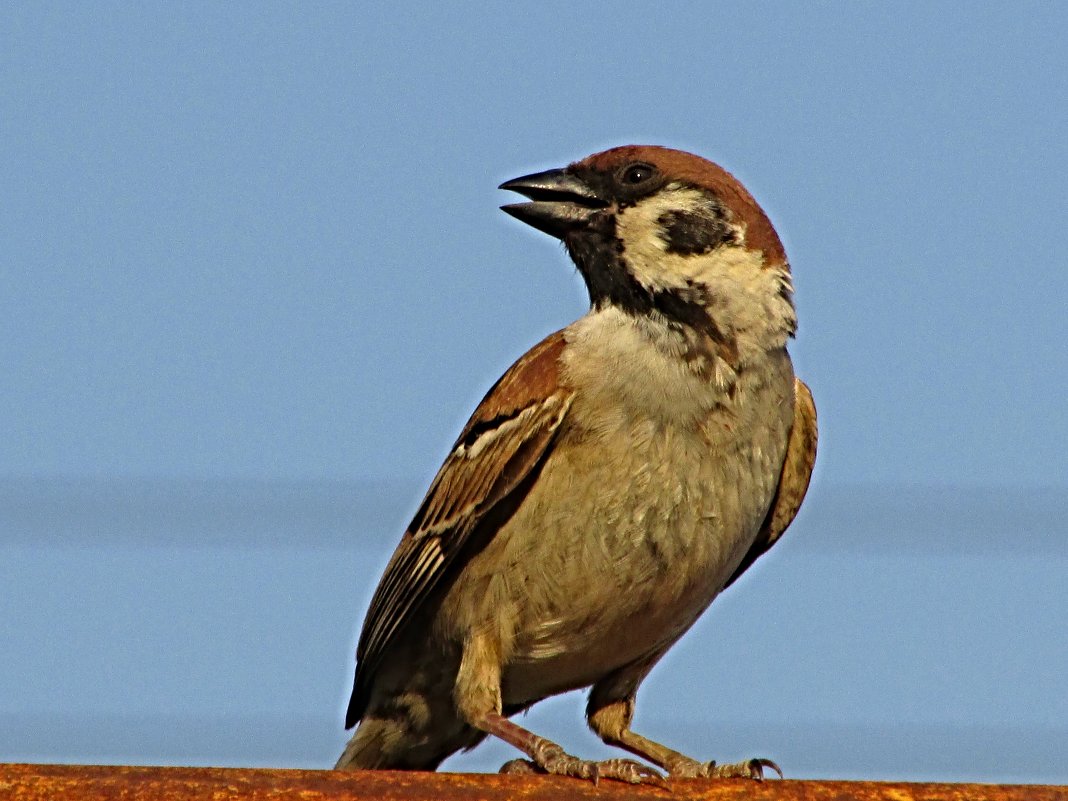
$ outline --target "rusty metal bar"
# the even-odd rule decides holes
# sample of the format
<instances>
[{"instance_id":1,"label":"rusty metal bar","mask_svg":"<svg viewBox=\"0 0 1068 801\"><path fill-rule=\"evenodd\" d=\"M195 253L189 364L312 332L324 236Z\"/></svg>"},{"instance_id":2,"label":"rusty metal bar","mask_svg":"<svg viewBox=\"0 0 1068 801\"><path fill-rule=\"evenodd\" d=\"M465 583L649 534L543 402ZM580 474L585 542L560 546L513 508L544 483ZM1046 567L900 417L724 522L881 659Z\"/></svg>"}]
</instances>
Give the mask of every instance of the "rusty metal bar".
<instances>
[{"instance_id":1,"label":"rusty metal bar","mask_svg":"<svg viewBox=\"0 0 1068 801\"><path fill-rule=\"evenodd\" d=\"M121 799L125 801L188 801L206 799L217 801L276 801L287 797L307 801L371 801L407 801L463 799L467 801L556 801L563 799L610 801L638 801L642 799L672 799L676 801L886 801L1068 801L1068 786L953 784L772 780L759 783L746 780L685 780L672 782L670 790L605 781L596 786L589 782L555 777L371 771L353 773L297 770L0 764L0 799L19 801Z\"/></svg>"}]
</instances>

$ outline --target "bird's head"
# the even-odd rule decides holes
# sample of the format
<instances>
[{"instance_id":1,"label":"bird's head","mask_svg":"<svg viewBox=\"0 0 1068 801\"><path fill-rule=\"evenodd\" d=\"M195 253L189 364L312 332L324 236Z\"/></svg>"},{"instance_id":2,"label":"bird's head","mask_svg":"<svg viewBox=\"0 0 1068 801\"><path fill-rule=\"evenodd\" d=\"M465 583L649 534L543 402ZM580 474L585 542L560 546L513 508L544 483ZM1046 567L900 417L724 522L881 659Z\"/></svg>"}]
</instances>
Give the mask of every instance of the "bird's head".
<instances>
[{"instance_id":1,"label":"bird's head","mask_svg":"<svg viewBox=\"0 0 1068 801\"><path fill-rule=\"evenodd\" d=\"M530 201L503 206L504 212L563 241L586 283L594 309L614 307L636 316L652 316L671 325L703 329L745 351L781 347L796 328L789 268L783 246L767 216L741 183L720 166L691 153L655 146L622 146L593 155L566 167L516 178L500 186L528 197Z\"/></svg>"}]
</instances>

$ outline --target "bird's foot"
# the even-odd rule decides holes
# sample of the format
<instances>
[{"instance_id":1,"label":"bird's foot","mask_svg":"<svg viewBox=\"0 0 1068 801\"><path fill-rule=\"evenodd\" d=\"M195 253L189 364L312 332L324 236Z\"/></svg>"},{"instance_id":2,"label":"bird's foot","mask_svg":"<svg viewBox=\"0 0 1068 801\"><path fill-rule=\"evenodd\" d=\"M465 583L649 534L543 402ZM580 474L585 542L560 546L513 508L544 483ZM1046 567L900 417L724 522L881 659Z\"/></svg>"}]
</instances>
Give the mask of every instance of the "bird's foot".
<instances>
[{"instance_id":1,"label":"bird's foot","mask_svg":"<svg viewBox=\"0 0 1068 801\"><path fill-rule=\"evenodd\" d=\"M761 781L765 778L764 769L771 770L778 774L779 778L783 778L783 773L776 763L768 759L756 758L734 763L718 764L714 761L703 763L686 757L672 761L668 768L670 778L745 778Z\"/></svg>"},{"instance_id":2,"label":"bird's foot","mask_svg":"<svg viewBox=\"0 0 1068 801\"><path fill-rule=\"evenodd\" d=\"M543 740L538 747L533 760L515 759L502 766L499 772L511 774L537 773L568 776L590 780L597 784L600 779L613 779L634 784L651 784L663 787L667 786L663 776L653 768L630 759L611 759L599 761L584 760L569 754L555 744Z\"/></svg>"}]
</instances>

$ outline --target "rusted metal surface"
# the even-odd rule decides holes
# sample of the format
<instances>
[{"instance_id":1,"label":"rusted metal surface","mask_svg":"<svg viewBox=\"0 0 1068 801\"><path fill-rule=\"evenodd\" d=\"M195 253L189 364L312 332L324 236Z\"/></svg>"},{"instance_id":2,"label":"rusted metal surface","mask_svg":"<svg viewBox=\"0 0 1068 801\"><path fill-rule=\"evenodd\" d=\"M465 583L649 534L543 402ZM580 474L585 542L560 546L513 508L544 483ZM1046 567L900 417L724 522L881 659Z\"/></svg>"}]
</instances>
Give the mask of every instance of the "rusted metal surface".
<instances>
[{"instance_id":1,"label":"rusted metal surface","mask_svg":"<svg viewBox=\"0 0 1068 801\"><path fill-rule=\"evenodd\" d=\"M916 801L1068 801L1068 787L1021 785L939 784L811 781L687 780L672 782L669 790L604 781L597 786L589 782L555 777L370 771L354 773L286 770L42 765L0 764L0 799L18 801L121 799L125 801L202 801L276 801L283 798L304 801L434 800L497 801L557 801L561 799L616 801L663 799L706 801Z\"/></svg>"}]
</instances>

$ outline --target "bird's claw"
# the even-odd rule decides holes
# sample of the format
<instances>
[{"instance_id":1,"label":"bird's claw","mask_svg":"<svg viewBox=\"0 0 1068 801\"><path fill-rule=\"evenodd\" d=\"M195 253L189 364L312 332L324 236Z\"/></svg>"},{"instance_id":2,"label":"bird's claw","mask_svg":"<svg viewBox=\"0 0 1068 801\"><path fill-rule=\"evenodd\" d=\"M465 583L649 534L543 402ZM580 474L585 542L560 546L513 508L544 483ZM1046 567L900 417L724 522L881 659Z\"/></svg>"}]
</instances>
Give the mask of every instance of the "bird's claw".
<instances>
[{"instance_id":1,"label":"bird's claw","mask_svg":"<svg viewBox=\"0 0 1068 801\"><path fill-rule=\"evenodd\" d=\"M784 773L774 761L764 758L755 758L735 763L718 764L714 761L702 763L689 759L678 761L670 766L669 775L673 778L746 778L761 782L765 777L765 769L773 770L782 779Z\"/></svg>"},{"instance_id":2,"label":"bird's claw","mask_svg":"<svg viewBox=\"0 0 1068 801\"><path fill-rule=\"evenodd\" d=\"M664 788L668 787L667 781L656 769L631 759L616 758L592 763L597 767L600 777L611 778L634 784L650 784Z\"/></svg>"},{"instance_id":3,"label":"bird's claw","mask_svg":"<svg viewBox=\"0 0 1068 801\"><path fill-rule=\"evenodd\" d=\"M630 759L611 759L600 761L584 760L570 755L554 744L539 748L534 760L515 759L503 764L499 773L514 774L538 773L567 776L591 780L596 785L602 779L613 779L633 784L650 784L667 788L667 782L659 772L648 766Z\"/></svg>"},{"instance_id":4,"label":"bird's claw","mask_svg":"<svg viewBox=\"0 0 1068 801\"><path fill-rule=\"evenodd\" d=\"M765 758L754 758L749 760L754 779L761 780L765 779L764 770L768 769L772 770L777 774L779 779L784 779L784 774L780 767L772 760Z\"/></svg>"},{"instance_id":5,"label":"bird's claw","mask_svg":"<svg viewBox=\"0 0 1068 801\"><path fill-rule=\"evenodd\" d=\"M783 775L782 771L776 763L766 758L754 758L740 762L717 765L714 761L709 763L709 776L723 778L746 778L758 781L762 781L765 777L765 769L773 770L782 779Z\"/></svg>"}]
</instances>

